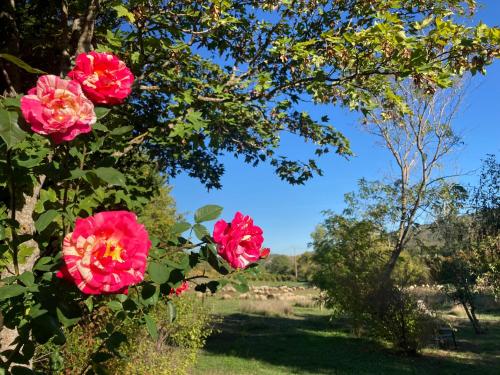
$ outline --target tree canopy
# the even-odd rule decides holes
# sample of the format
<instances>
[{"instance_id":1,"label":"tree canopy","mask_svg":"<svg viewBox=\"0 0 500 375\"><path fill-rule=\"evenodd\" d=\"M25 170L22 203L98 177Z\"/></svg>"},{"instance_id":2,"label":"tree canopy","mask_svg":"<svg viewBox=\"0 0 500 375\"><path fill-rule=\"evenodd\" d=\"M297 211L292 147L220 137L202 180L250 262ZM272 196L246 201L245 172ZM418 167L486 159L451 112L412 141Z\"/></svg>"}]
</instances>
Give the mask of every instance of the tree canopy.
<instances>
[{"instance_id":1,"label":"tree canopy","mask_svg":"<svg viewBox=\"0 0 500 375\"><path fill-rule=\"evenodd\" d=\"M206 2L190 1L132 0L101 1L97 0L55 1L25 0L2 3L0 30L5 37L0 42L0 51L17 57L34 67L55 74L67 72L70 66L70 58L77 53L95 49L115 52L124 58L137 77L133 98L119 113L107 120L113 124L131 124L134 128L131 145L142 144L145 151L172 177L182 169L211 187L219 187L224 168L218 157L227 153L239 156L252 165L267 161L273 165L279 177L293 183L302 183L321 171L316 158L331 151L344 155L350 155L349 142L330 124L327 116L314 116L302 110L301 102L339 105L366 113L375 107L374 96L396 97L389 80L409 78L427 90L448 86L455 75L480 72L499 55L500 30L483 25L465 26L464 18L474 13L475 1L442 0L298 1L242 1L218 0ZM20 93L32 86L36 77L21 70L2 54L1 62L0 93ZM282 132L292 133L315 145L315 155L307 160L297 160L278 154Z\"/></svg>"}]
</instances>

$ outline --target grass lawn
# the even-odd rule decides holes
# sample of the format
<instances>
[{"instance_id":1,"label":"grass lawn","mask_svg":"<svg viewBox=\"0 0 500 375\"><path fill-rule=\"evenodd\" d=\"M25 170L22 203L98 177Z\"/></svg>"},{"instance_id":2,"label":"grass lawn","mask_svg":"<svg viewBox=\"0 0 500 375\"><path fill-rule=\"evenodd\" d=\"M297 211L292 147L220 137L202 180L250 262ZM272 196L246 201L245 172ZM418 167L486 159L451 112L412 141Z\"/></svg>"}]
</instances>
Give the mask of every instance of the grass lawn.
<instances>
[{"instance_id":1,"label":"grass lawn","mask_svg":"<svg viewBox=\"0 0 500 375\"><path fill-rule=\"evenodd\" d=\"M217 332L210 337L192 373L196 375L235 375L240 374L257 375L306 374L483 374L500 375L500 315L484 315L483 326L488 329L488 334L476 336L466 320L459 317L454 317L454 324L458 329L457 338L458 350L425 349L420 357L403 357L393 353L381 343L352 336L344 324L340 321L329 322L327 313L316 308L294 308L294 315L290 317L273 317L240 313L238 300L220 300L211 297L206 303L213 304L214 308L223 318Z\"/></svg>"}]
</instances>

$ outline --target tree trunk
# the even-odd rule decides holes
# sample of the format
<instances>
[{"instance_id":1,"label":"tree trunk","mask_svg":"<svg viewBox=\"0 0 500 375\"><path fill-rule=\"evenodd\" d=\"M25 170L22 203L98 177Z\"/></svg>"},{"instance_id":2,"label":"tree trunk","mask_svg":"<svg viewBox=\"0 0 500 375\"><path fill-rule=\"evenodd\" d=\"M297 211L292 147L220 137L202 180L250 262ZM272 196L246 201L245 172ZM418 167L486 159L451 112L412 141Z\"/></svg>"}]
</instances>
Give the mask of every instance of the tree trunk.
<instances>
[{"instance_id":1,"label":"tree trunk","mask_svg":"<svg viewBox=\"0 0 500 375\"><path fill-rule=\"evenodd\" d=\"M33 217L33 213L42 187L46 177L43 174L40 178L39 183L35 186L31 196L23 193L24 203L22 209L17 211L16 212L15 216L20 225L19 234L21 235L26 234L33 235L35 231L35 227ZM12 344L18 335L16 330L12 330L0 325L0 351L15 348ZM34 250L24 263L19 264L19 273L32 269L40 253L37 243L32 239L22 244L31 248ZM1 275L2 278L10 275L6 267L2 270Z\"/></svg>"},{"instance_id":2,"label":"tree trunk","mask_svg":"<svg viewBox=\"0 0 500 375\"><path fill-rule=\"evenodd\" d=\"M463 300L460 301L471 323L476 334L481 334L482 332L480 327L479 322L475 314L474 309L474 307L471 311L467 305L467 301Z\"/></svg>"}]
</instances>

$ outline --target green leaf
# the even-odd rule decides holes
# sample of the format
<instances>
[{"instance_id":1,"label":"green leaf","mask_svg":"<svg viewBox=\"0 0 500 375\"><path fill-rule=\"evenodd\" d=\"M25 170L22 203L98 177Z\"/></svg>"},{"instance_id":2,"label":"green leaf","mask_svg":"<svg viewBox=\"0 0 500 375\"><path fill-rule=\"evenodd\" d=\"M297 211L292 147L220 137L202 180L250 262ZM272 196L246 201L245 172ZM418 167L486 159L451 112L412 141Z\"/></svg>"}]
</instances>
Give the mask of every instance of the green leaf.
<instances>
[{"instance_id":1,"label":"green leaf","mask_svg":"<svg viewBox=\"0 0 500 375\"><path fill-rule=\"evenodd\" d=\"M40 233L48 227L54 220L59 214L57 211L52 209L45 212L39 216L35 223L35 227L38 233Z\"/></svg>"},{"instance_id":2,"label":"green leaf","mask_svg":"<svg viewBox=\"0 0 500 375\"><path fill-rule=\"evenodd\" d=\"M21 68L30 73L37 74L49 74L41 70L31 67L31 66L20 59L12 55L4 53L0 53L0 58L2 58L16 65Z\"/></svg>"},{"instance_id":3,"label":"green leaf","mask_svg":"<svg viewBox=\"0 0 500 375\"><path fill-rule=\"evenodd\" d=\"M249 291L249 288L247 284L243 284L235 283L234 282L232 283L234 287L237 291L241 293L245 293Z\"/></svg>"},{"instance_id":4,"label":"green leaf","mask_svg":"<svg viewBox=\"0 0 500 375\"><path fill-rule=\"evenodd\" d=\"M150 262L148 265L148 273L152 281L158 284L162 284L168 281L170 274L170 269L166 266L163 264L155 262Z\"/></svg>"},{"instance_id":5,"label":"green leaf","mask_svg":"<svg viewBox=\"0 0 500 375\"><path fill-rule=\"evenodd\" d=\"M105 352L99 352L92 354L92 362L95 362L96 364L108 361L112 358L113 358L113 354ZM91 374L107 374L107 372L105 372L103 367L99 366L95 366L95 363L94 365L94 370L95 372L91 372ZM97 369L102 369L102 372L96 371L95 371L95 367L99 368Z\"/></svg>"},{"instance_id":6,"label":"green leaf","mask_svg":"<svg viewBox=\"0 0 500 375\"><path fill-rule=\"evenodd\" d=\"M27 288L23 286L15 284L11 285L9 285L1 287L0 290L0 301L10 298L18 296L22 294L26 291Z\"/></svg>"},{"instance_id":7,"label":"green leaf","mask_svg":"<svg viewBox=\"0 0 500 375\"><path fill-rule=\"evenodd\" d=\"M213 293L216 293L219 288L220 284L219 281L213 280L206 284L208 289Z\"/></svg>"},{"instance_id":8,"label":"green leaf","mask_svg":"<svg viewBox=\"0 0 500 375\"><path fill-rule=\"evenodd\" d=\"M135 128L132 126L124 126L112 130L110 134L113 135L121 135L129 132L133 130Z\"/></svg>"},{"instance_id":9,"label":"green leaf","mask_svg":"<svg viewBox=\"0 0 500 375\"><path fill-rule=\"evenodd\" d=\"M49 264L52 262L52 258L50 257L43 257L38 260L33 268L33 270L46 271L48 271L53 267Z\"/></svg>"},{"instance_id":10,"label":"green leaf","mask_svg":"<svg viewBox=\"0 0 500 375\"><path fill-rule=\"evenodd\" d=\"M108 307L114 311L118 311L123 309L123 306L121 302L117 301L111 301L107 303Z\"/></svg>"},{"instance_id":11,"label":"green leaf","mask_svg":"<svg viewBox=\"0 0 500 375\"><path fill-rule=\"evenodd\" d=\"M56 319L52 315L48 314L44 314L32 320L32 331L35 338L37 342L41 344L45 344L51 337L55 336L53 342L58 345L62 345L65 341L65 337Z\"/></svg>"},{"instance_id":12,"label":"green leaf","mask_svg":"<svg viewBox=\"0 0 500 375\"><path fill-rule=\"evenodd\" d=\"M91 296L89 296L84 302L90 313L91 312L93 311L93 297Z\"/></svg>"},{"instance_id":13,"label":"green leaf","mask_svg":"<svg viewBox=\"0 0 500 375\"><path fill-rule=\"evenodd\" d=\"M45 309L43 309L41 304L37 303L29 308L29 316L33 319L45 314L49 311Z\"/></svg>"},{"instance_id":14,"label":"green leaf","mask_svg":"<svg viewBox=\"0 0 500 375\"><path fill-rule=\"evenodd\" d=\"M57 316L60 323L61 322L65 328L70 327L74 325L79 322L81 318L80 317L74 318L67 318L60 309L58 306L56 309Z\"/></svg>"},{"instance_id":15,"label":"green leaf","mask_svg":"<svg viewBox=\"0 0 500 375\"><path fill-rule=\"evenodd\" d=\"M203 240L206 236L210 236L210 234L207 228L201 224L198 224L198 223L193 226L193 230L196 236L199 240Z\"/></svg>"},{"instance_id":16,"label":"green leaf","mask_svg":"<svg viewBox=\"0 0 500 375\"><path fill-rule=\"evenodd\" d=\"M119 36L115 35L111 30L107 30L106 33L106 38L109 44L113 47L117 48L121 48L122 41ZM105 49L109 51L109 47ZM103 52L105 51L100 51Z\"/></svg>"},{"instance_id":17,"label":"green leaf","mask_svg":"<svg viewBox=\"0 0 500 375\"><path fill-rule=\"evenodd\" d=\"M21 167L30 169L41 164L41 163L45 157L45 155L41 155L26 159L22 159L18 158L15 160L16 164Z\"/></svg>"},{"instance_id":18,"label":"green leaf","mask_svg":"<svg viewBox=\"0 0 500 375\"><path fill-rule=\"evenodd\" d=\"M106 182L111 185L126 187L126 179L124 175L119 171L114 168L110 167L102 167L91 170L102 180Z\"/></svg>"},{"instance_id":19,"label":"green leaf","mask_svg":"<svg viewBox=\"0 0 500 375\"><path fill-rule=\"evenodd\" d=\"M94 111L98 120L99 120L105 117L111 110L110 108L102 107L94 107Z\"/></svg>"},{"instance_id":20,"label":"green leaf","mask_svg":"<svg viewBox=\"0 0 500 375\"><path fill-rule=\"evenodd\" d=\"M195 212L194 219L196 223L200 223L203 222L217 219L220 215L223 209L221 206L215 205L207 205L200 208Z\"/></svg>"},{"instance_id":21,"label":"green leaf","mask_svg":"<svg viewBox=\"0 0 500 375\"><path fill-rule=\"evenodd\" d=\"M29 287L34 285L34 276L32 272L26 271L22 273L18 278L25 286Z\"/></svg>"},{"instance_id":22,"label":"green leaf","mask_svg":"<svg viewBox=\"0 0 500 375\"><path fill-rule=\"evenodd\" d=\"M99 122L96 122L92 127L92 129L98 130L106 132L110 131L109 130L106 126Z\"/></svg>"},{"instance_id":23,"label":"green leaf","mask_svg":"<svg viewBox=\"0 0 500 375\"><path fill-rule=\"evenodd\" d=\"M122 5L117 5L112 8L117 11L117 16L120 17L124 17L128 19L128 21L133 22L131 23L135 22L135 17L133 13L132 13Z\"/></svg>"},{"instance_id":24,"label":"green leaf","mask_svg":"<svg viewBox=\"0 0 500 375\"><path fill-rule=\"evenodd\" d=\"M157 328L156 323L148 314L145 314L144 317L146 324L146 328L152 339L156 341L158 338L158 332Z\"/></svg>"},{"instance_id":25,"label":"green leaf","mask_svg":"<svg viewBox=\"0 0 500 375\"><path fill-rule=\"evenodd\" d=\"M186 231L191 228L191 224L187 222L179 222L174 224L171 230L172 233L176 234L180 234Z\"/></svg>"},{"instance_id":26,"label":"green leaf","mask_svg":"<svg viewBox=\"0 0 500 375\"><path fill-rule=\"evenodd\" d=\"M160 287L155 285L156 284L147 284L142 288L141 292L142 302L145 305L156 305L158 302L160 294Z\"/></svg>"},{"instance_id":27,"label":"green leaf","mask_svg":"<svg viewBox=\"0 0 500 375\"><path fill-rule=\"evenodd\" d=\"M18 125L18 113L5 110L6 109L0 109L0 137L3 139L9 149L23 140L27 135Z\"/></svg>"},{"instance_id":28,"label":"green leaf","mask_svg":"<svg viewBox=\"0 0 500 375\"><path fill-rule=\"evenodd\" d=\"M66 179L68 180L71 180L78 179L86 175L87 171L78 168L70 171L70 177Z\"/></svg>"},{"instance_id":29,"label":"green leaf","mask_svg":"<svg viewBox=\"0 0 500 375\"><path fill-rule=\"evenodd\" d=\"M15 97L10 97L4 98L1 102L1 104L5 107L21 108L20 107L20 101L21 95L19 95Z\"/></svg>"},{"instance_id":30,"label":"green leaf","mask_svg":"<svg viewBox=\"0 0 500 375\"><path fill-rule=\"evenodd\" d=\"M141 290L141 296L143 300L147 300L149 299L155 295L159 289L155 284L151 283L145 283Z\"/></svg>"},{"instance_id":31,"label":"green leaf","mask_svg":"<svg viewBox=\"0 0 500 375\"><path fill-rule=\"evenodd\" d=\"M176 307L172 301L168 301L167 303L168 311L168 318L170 323L172 323L176 318Z\"/></svg>"}]
</instances>

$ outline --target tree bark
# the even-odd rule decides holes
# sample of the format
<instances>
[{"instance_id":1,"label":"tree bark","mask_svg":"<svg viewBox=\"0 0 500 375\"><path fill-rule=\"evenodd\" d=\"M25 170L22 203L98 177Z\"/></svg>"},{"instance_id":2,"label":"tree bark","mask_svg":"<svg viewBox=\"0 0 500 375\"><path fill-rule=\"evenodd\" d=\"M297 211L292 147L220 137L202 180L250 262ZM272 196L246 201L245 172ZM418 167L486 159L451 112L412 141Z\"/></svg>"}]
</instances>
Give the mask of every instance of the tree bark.
<instances>
[{"instance_id":1,"label":"tree bark","mask_svg":"<svg viewBox=\"0 0 500 375\"><path fill-rule=\"evenodd\" d=\"M76 54L84 53L90 51L92 48L92 41L94 32L95 22L98 13L99 7L99 0L90 0L90 2L85 15L82 19L80 26L80 35L78 39L77 45Z\"/></svg>"}]
</instances>

